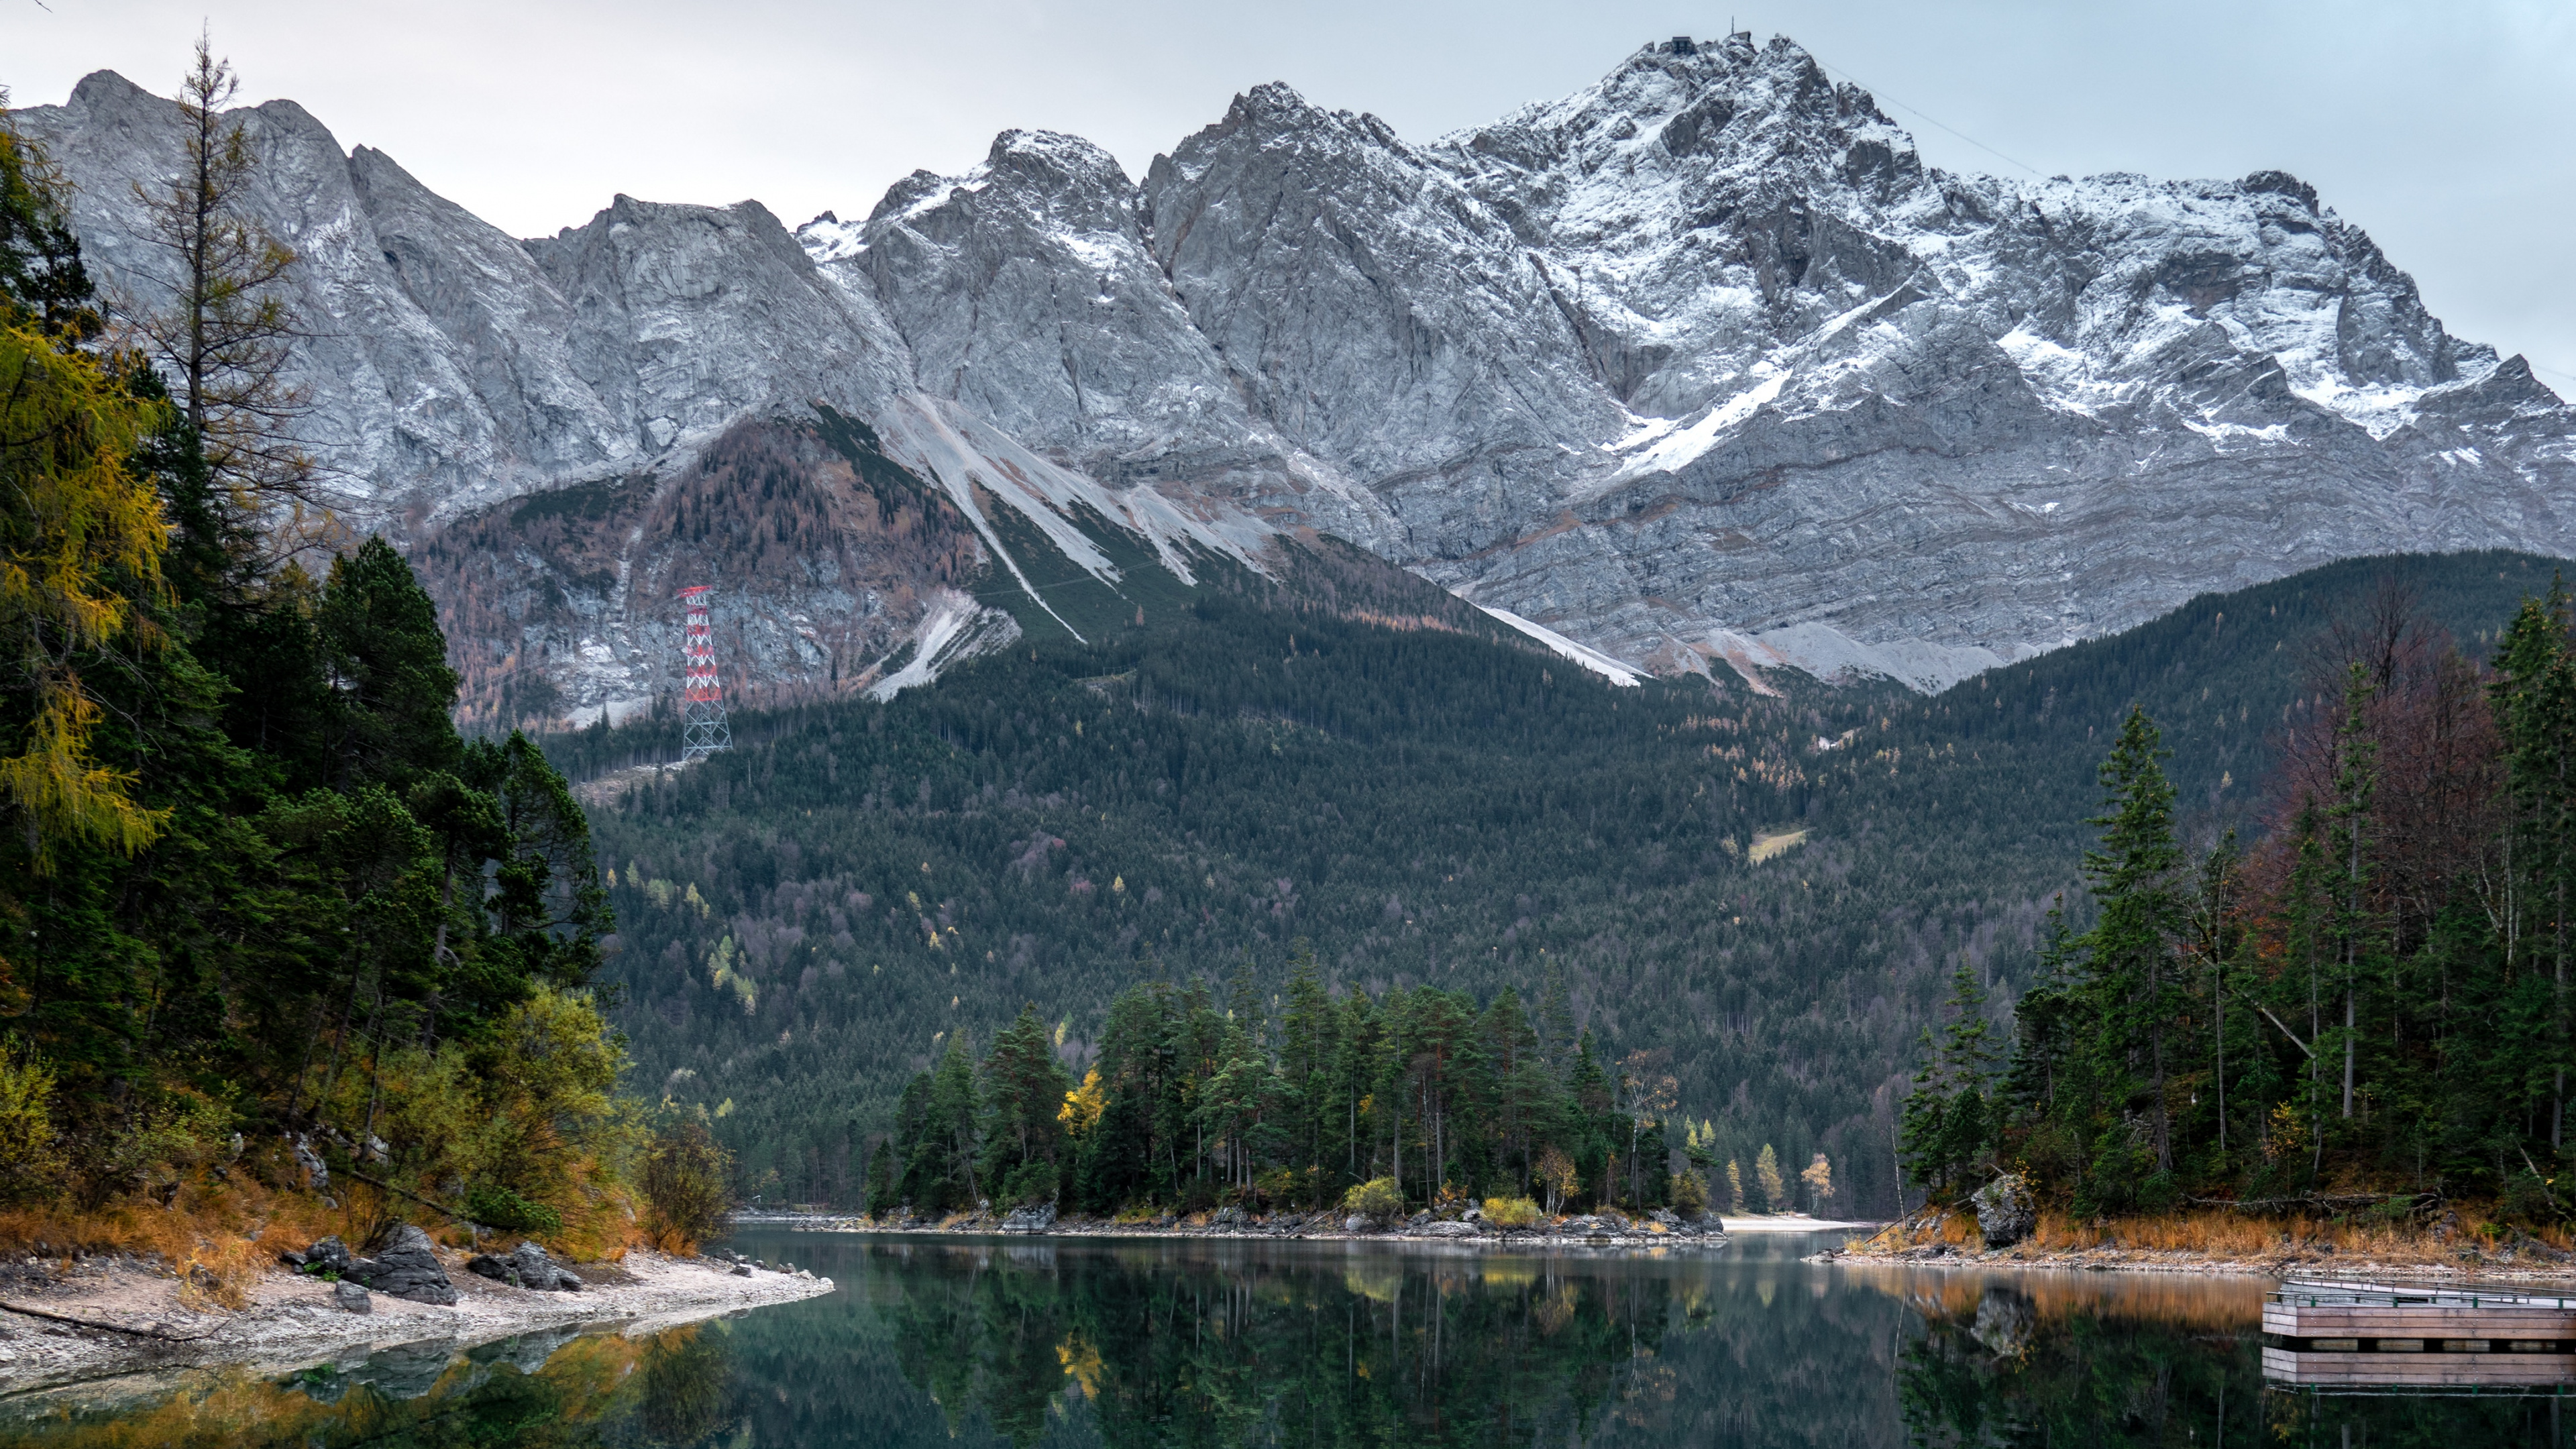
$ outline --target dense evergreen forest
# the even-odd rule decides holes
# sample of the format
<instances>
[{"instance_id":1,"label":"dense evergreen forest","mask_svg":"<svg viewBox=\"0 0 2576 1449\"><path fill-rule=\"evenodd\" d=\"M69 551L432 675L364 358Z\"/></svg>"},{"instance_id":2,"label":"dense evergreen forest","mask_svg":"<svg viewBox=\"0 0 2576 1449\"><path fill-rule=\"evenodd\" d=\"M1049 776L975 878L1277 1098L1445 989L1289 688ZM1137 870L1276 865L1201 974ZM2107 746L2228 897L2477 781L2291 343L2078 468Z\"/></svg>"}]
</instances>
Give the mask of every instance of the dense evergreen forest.
<instances>
[{"instance_id":1,"label":"dense evergreen forest","mask_svg":"<svg viewBox=\"0 0 2576 1449\"><path fill-rule=\"evenodd\" d=\"M0 699L0 1206L97 1211L128 1202L265 1218L263 1194L357 1171L504 1226L615 1237L608 1201L621 1139L610 1099L623 1054L587 991L612 924L581 811L562 777L524 737L466 742L450 722L456 683L430 600L392 547L308 526L316 476L276 426L296 404L276 387L278 350L296 325L259 293L294 257L228 208L257 158L219 115L231 78L201 47L188 92L189 168L155 206L193 271L168 315L107 318L87 278L46 159L0 122L0 623L8 667ZM238 1230L198 1246L221 1274L240 1267L250 1249Z\"/></svg>"},{"instance_id":2,"label":"dense evergreen forest","mask_svg":"<svg viewBox=\"0 0 2576 1449\"><path fill-rule=\"evenodd\" d=\"M2080 861L2095 914L2080 934L2054 920L2043 938L2038 974L2018 1003L2008 1062L1975 972L1959 969L1941 1037L1904 1112L1909 1164L1919 1182L1945 1196L1975 1190L2008 1166L2028 1174L2043 1196L2084 1217L2226 1201L2427 1215L2446 1197L2496 1198L2513 1218L2562 1219L2568 1128L2570 893L2576 874L2576 613L2562 584L2524 602L2498 636L2469 653L2431 626L2403 580L2391 580L2314 655L2313 688L2265 769L2255 830L2195 841L2179 826L2172 766L2188 757L2142 709L2129 713L2099 769L2098 837Z\"/></svg>"},{"instance_id":3,"label":"dense evergreen forest","mask_svg":"<svg viewBox=\"0 0 2576 1449\"><path fill-rule=\"evenodd\" d=\"M1140 985L1121 993L1109 1009L1097 1061L1076 1086L1031 1007L999 1035L980 1066L953 1034L939 1063L906 1085L889 1143L872 1155L868 1208L875 1213L1066 1207L1103 1214L1204 1210L1227 1201L1262 1208L1342 1206L1383 1220L1421 1205L1453 1216L1475 1207L1511 1227L1586 1205L1706 1212L1713 1183L1730 1197L1717 1206L1746 1206L1743 1163L1718 1174L1700 1126L1666 1132L1677 1089L1660 1050L1605 1064L1588 1032L1576 1036L1561 977L1551 973L1542 1008L1534 1017L1508 986L1480 1011L1472 997L1427 986L1385 997L1328 994L1311 951L1300 942L1275 1037L1248 971L1239 973L1225 1009L1201 986ZM1784 1208L1830 1193L1829 1167L1814 1165L1794 1197L1768 1147L1754 1165L1752 1206Z\"/></svg>"},{"instance_id":4,"label":"dense evergreen forest","mask_svg":"<svg viewBox=\"0 0 2576 1449\"><path fill-rule=\"evenodd\" d=\"M1381 1003L1429 986L1487 1012L1507 986L1533 1004L1553 971L1605 1066L1660 1051L1679 1103L1657 1120L1707 1122L1710 1159L1751 1167L1769 1145L1791 1179L1821 1152L1832 1166L1832 1211L1887 1213L1897 1202L1898 1117L1918 1032L1938 1020L1955 963L1969 960L1999 1022L2037 969L2046 912L2063 895L2073 929L2091 922L2080 870L2099 759L2133 702L2170 723L2186 835L2261 828L2260 779L2278 743L2332 711L2310 657L2393 570L2412 580L2427 624L2480 649L2551 576L2547 559L2483 554L2348 563L2191 605L2156 623L1987 674L1931 699L1878 682L1686 680L1618 689L1554 656L1436 627L1391 628L1365 611L1213 590L1126 627L1089 620L1087 644L1037 638L897 697L736 718L741 749L685 771L604 775L587 789L622 931L612 970L645 1089L707 1108L766 1199L860 1205L873 1147L899 1137L902 1088L963 1040L972 1062L1031 1004L1070 1077L1104 1061L1113 1001L1143 983L1230 1001L1243 974L1275 1040L1299 939L1310 941L1327 994ZM668 748L659 721L551 740L576 778Z\"/></svg>"}]
</instances>

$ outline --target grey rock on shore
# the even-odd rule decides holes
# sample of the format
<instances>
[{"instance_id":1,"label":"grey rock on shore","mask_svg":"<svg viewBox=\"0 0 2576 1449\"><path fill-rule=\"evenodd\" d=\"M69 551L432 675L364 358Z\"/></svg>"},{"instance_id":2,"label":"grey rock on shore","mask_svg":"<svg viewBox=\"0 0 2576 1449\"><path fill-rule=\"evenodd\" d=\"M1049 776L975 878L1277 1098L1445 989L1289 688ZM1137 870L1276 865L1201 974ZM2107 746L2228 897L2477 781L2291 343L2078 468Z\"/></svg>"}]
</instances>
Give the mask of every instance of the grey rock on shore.
<instances>
[{"instance_id":1,"label":"grey rock on shore","mask_svg":"<svg viewBox=\"0 0 2576 1449\"><path fill-rule=\"evenodd\" d=\"M507 1255L478 1255L466 1264L468 1271L515 1286L540 1291L578 1291L585 1285L577 1275L552 1260L544 1247L532 1241L523 1241Z\"/></svg>"},{"instance_id":2,"label":"grey rock on shore","mask_svg":"<svg viewBox=\"0 0 2576 1449\"><path fill-rule=\"evenodd\" d=\"M453 1305L458 1297L426 1234L419 1227L405 1223L394 1230L386 1247L371 1259L354 1259L342 1272L342 1278L359 1283L376 1292L416 1302Z\"/></svg>"}]
</instances>

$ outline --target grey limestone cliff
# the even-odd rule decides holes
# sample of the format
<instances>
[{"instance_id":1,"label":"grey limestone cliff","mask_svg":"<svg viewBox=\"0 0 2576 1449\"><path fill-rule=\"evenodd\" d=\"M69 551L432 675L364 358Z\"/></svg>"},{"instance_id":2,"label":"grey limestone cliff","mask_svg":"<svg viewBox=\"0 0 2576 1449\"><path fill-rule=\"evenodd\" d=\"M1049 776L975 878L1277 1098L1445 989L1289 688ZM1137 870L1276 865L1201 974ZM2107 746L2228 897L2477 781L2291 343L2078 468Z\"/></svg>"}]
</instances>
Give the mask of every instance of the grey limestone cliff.
<instances>
[{"instance_id":1,"label":"grey limestone cliff","mask_svg":"<svg viewBox=\"0 0 2576 1449\"><path fill-rule=\"evenodd\" d=\"M586 225L537 241L511 240L284 101L242 113L264 152L259 210L301 255L312 432L364 515L422 539L461 526L490 549L510 499L576 484L632 479L665 498L708 446L747 420L802 427L825 409L874 426L884 454L957 510L936 548L869 566L857 587L831 544L796 555L807 580L768 603L772 634L888 641L955 615L925 603L957 568L1014 568L985 509L1013 509L1096 578L1116 573L1071 520L1132 531L1182 574L1197 547L1255 560L1275 529L1334 531L1465 596L1658 672L1862 671L1934 689L2001 660L2137 623L2189 598L2359 553L2493 546L2576 553L2576 415L2519 361L2449 336L2404 273L2295 177L2174 182L2124 175L2028 182L1939 171L1857 87L1835 83L1794 43L1739 36L1647 46L1594 86L1448 138L1410 142L1373 117L1315 108L1283 84L1256 87L1136 178L1076 137L1007 131L968 175L903 179L859 222L825 215L792 232L764 209L615 201ZM79 183L75 215L100 274L140 306L167 274L130 195L176 165L175 111L104 72L61 105L16 113ZM581 541L588 575L536 563L566 620L629 611L627 575L676 568L666 540ZM654 677L602 659L581 624L536 653L582 705L650 694ZM779 646L777 669L840 680L839 653ZM675 511L611 509L629 531ZM848 620L809 619L824 594ZM867 615L888 590L917 602Z\"/></svg>"}]
</instances>

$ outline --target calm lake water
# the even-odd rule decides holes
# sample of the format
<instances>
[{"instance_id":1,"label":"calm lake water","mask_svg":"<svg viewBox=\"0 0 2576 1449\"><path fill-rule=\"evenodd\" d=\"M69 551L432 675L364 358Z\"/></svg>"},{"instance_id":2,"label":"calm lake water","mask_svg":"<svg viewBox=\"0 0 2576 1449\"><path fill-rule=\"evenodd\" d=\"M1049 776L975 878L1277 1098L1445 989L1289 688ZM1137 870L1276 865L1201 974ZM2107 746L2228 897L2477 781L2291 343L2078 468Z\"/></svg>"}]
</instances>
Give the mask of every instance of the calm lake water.
<instances>
[{"instance_id":1,"label":"calm lake water","mask_svg":"<svg viewBox=\"0 0 2576 1449\"><path fill-rule=\"evenodd\" d=\"M2576 1405L2551 1392L2321 1394L2265 1384L2257 1329L2262 1283L2104 1274L2006 1275L1802 1264L1825 1235L1744 1235L1723 1250L1645 1259L1474 1255L1336 1243L1061 1242L754 1233L736 1245L835 1277L835 1295L633 1339L611 1332L523 1339L453 1355L442 1345L285 1377L229 1371L99 1385L0 1402L0 1443L56 1446L700 1446L917 1446L1878 1445L2227 1446L2576 1445Z\"/></svg>"}]
</instances>

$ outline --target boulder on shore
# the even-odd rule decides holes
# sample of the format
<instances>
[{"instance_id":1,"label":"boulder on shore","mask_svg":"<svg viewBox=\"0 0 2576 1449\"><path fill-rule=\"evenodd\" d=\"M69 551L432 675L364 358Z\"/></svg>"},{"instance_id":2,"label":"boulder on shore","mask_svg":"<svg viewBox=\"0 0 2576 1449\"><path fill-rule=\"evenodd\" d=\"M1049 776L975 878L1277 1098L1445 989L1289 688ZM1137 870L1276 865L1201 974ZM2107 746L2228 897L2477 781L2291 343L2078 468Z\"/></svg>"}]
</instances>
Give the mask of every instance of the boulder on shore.
<instances>
[{"instance_id":1,"label":"boulder on shore","mask_svg":"<svg viewBox=\"0 0 2576 1449\"><path fill-rule=\"evenodd\" d=\"M281 1255L281 1262L303 1273L318 1275L328 1273L346 1277L355 1259L341 1238L335 1235L320 1239L301 1252L290 1251Z\"/></svg>"},{"instance_id":2,"label":"boulder on shore","mask_svg":"<svg viewBox=\"0 0 2576 1449\"><path fill-rule=\"evenodd\" d=\"M580 1278L554 1261L542 1246L533 1242L522 1242L506 1256L482 1255L468 1261L467 1268L478 1275L536 1291L578 1291L584 1286Z\"/></svg>"},{"instance_id":3,"label":"boulder on shore","mask_svg":"<svg viewBox=\"0 0 2576 1449\"><path fill-rule=\"evenodd\" d=\"M1990 1249L2010 1247L2031 1235L2036 1225L2036 1204L2026 1181L2018 1173L2005 1173L1980 1190L1971 1199L1985 1246Z\"/></svg>"},{"instance_id":4,"label":"boulder on shore","mask_svg":"<svg viewBox=\"0 0 2576 1449\"><path fill-rule=\"evenodd\" d=\"M1014 1209L1004 1218L1000 1228L1001 1232L1033 1234L1051 1231L1057 1221L1057 1210L1053 1202L1022 1206Z\"/></svg>"},{"instance_id":5,"label":"boulder on shore","mask_svg":"<svg viewBox=\"0 0 2576 1449\"><path fill-rule=\"evenodd\" d=\"M453 1306L458 1297L426 1234L418 1227L406 1223L396 1228L387 1246L372 1259L355 1259L341 1272L341 1276L382 1294L419 1302Z\"/></svg>"}]
</instances>

